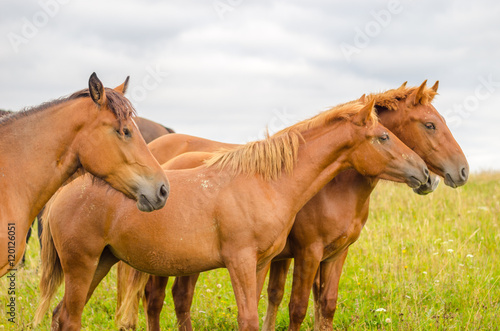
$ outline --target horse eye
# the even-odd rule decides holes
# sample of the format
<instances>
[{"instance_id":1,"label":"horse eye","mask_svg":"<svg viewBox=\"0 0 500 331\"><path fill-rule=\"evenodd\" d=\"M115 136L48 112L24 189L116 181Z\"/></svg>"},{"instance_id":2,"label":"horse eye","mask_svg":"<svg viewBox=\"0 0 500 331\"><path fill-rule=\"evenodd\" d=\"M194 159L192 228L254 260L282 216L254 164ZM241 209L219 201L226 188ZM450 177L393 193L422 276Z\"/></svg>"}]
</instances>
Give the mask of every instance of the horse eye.
<instances>
[{"instance_id":1,"label":"horse eye","mask_svg":"<svg viewBox=\"0 0 500 331\"><path fill-rule=\"evenodd\" d=\"M431 122L429 122L425 124L425 127L430 130L434 130L436 129L434 124Z\"/></svg>"},{"instance_id":2,"label":"horse eye","mask_svg":"<svg viewBox=\"0 0 500 331\"><path fill-rule=\"evenodd\" d=\"M127 137L131 137L131 133L129 129L127 128L123 128L123 134Z\"/></svg>"},{"instance_id":3,"label":"horse eye","mask_svg":"<svg viewBox=\"0 0 500 331\"><path fill-rule=\"evenodd\" d=\"M389 140L389 135L387 134L383 134L383 135L379 137L380 142L381 141L385 141Z\"/></svg>"}]
</instances>

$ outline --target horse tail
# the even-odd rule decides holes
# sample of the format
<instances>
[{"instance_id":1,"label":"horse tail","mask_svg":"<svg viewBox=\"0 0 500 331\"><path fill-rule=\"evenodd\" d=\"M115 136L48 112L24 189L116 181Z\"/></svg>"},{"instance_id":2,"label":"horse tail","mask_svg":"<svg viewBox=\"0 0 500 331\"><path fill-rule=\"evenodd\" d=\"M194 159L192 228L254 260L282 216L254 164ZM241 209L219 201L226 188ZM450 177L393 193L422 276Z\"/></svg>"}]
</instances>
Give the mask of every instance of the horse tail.
<instances>
[{"instance_id":1,"label":"horse tail","mask_svg":"<svg viewBox=\"0 0 500 331\"><path fill-rule=\"evenodd\" d=\"M43 218L44 228L42 234L42 245L41 258L42 264L41 268L42 272L40 283L40 287L41 297L40 302L35 314L34 323L33 321L34 326L38 325L49 308L50 307L50 303L58 288L64 280L64 275L59 257L55 247L49 223L51 205L52 199L46 205L45 212ZM53 198L56 196L56 193Z\"/></svg>"},{"instance_id":2,"label":"horse tail","mask_svg":"<svg viewBox=\"0 0 500 331\"><path fill-rule=\"evenodd\" d=\"M127 265L123 262L119 262L117 269L117 308L115 318L115 322L119 327L120 330L134 330L138 320L139 303L144 296L144 291L150 275L139 271ZM145 313L147 314L146 308Z\"/></svg>"}]
</instances>

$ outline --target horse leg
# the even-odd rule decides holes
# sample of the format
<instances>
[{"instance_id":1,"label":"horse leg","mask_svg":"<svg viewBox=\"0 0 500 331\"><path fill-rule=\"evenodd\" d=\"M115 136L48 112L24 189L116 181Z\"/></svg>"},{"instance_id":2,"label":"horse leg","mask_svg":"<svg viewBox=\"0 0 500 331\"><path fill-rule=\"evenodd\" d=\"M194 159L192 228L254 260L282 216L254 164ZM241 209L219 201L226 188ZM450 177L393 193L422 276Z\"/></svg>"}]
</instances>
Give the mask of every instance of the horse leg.
<instances>
[{"instance_id":1,"label":"horse leg","mask_svg":"<svg viewBox=\"0 0 500 331\"><path fill-rule=\"evenodd\" d=\"M337 304L339 282L344 262L347 256L348 250L346 249L335 261L329 262L321 262L318 280L314 285L314 295L315 313L314 330L321 331L333 330L333 320Z\"/></svg>"},{"instance_id":2,"label":"horse leg","mask_svg":"<svg viewBox=\"0 0 500 331\"><path fill-rule=\"evenodd\" d=\"M150 331L160 331L160 314L163 306L163 302L165 297L165 290L168 283L168 277L163 277L151 275L148 281L144 290L145 295L143 301L144 299L144 306L146 310L147 320L147 329Z\"/></svg>"},{"instance_id":3,"label":"horse leg","mask_svg":"<svg viewBox=\"0 0 500 331\"><path fill-rule=\"evenodd\" d=\"M80 330L81 326L81 316L85 305L97 285L107 273L109 269L117 260L108 250L104 250L99 260L99 263L96 265L94 256L71 255L81 257L77 259L68 258L64 263L61 259L65 276L65 293L62 302L58 305L54 311L52 323L52 330Z\"/></svg>"},{"instance_id":4,"label":"horse leg","mask_svg":"<svg viewBox=\"0 0 500 331\"><path fill-rule=\"evenodd\" d=\"M268 305L266 315L263 324L262 331L268 331L275 330L275 324L279 306L281 302L283 297L286 280L287 273L292 260L290 259L284 259L286 260L274 261L272 262L270 268L269 282L267 290L268 296Z\"/></svg>"},{"instance_id":5,"label":"horse leg","mask_svg":"<svg viewBox=\"0 0 500 331\"><path fill-rule=\"evenodd\" d=\"M309 297L313 283L321 261L322 255L322 250L318 250L317 254L312 250L303 250L295 253L293 278L291 296L289 306L289 314L290 319L289 330L299 330L307 311Z\"/></svg>"},{"instance_id":6,"label":"horse leg","mask_svg":"<svg viewBox=\"0 0 500 331\"><path fill-rule=\"evenodd\" d=\"M32 228L32 226L30 226L27 233L26 238L26 247L28 244L29 240L31 236ZM20 266L24 266L25 264L26 255L26 251L24 251L20 264Z\"/></svg>"},{"instance_id":7,"label":"horse leg","mask_svg":"<svg viewBox=\"0 0 500 331\"><path fill-rule=\"evenodd\" d=\"M256 294L257 290L256 281L257 263L254 251L249 251L248 254L234 254L226 259L226 265L229 272L234 293L238 309L238 323L240 331L251 330L259 330L259 323Z\"/></svg>"},{"instance_id":8,"label":"horse leg","mask_svg":"<svg viewBox=\"0 0 500 331\"><path fill-rule=\"evenodd\" d=\"M199 274L194 274L189 276L176 277L175 281L172 288L172 292L175 309L176 314L177 318L178 327L180 331L191 331L192 329L191 319L190 315L190 311L194 294L195 286L199 276Z\"/></svg>"},{"instance_id":9,"label":"horse leg","mask_svg":"<svg viewBox=\"0 0 500 331\"><path fill-rule=\"evenodd\" d=\"M262 289L263 289L266 277L271 265L271 263L267 263L266 265L259 270L257 270L257 294L256 292L257 298L257 305L258 305L262 291Z\"/></svg>"},{"instance_id":10,"label":"horse leg","mask_svg":"<svg viewBox=\"0 0 500 331\"><path fill-rule=\"evenodd\" d=\"M40 250L41 252L42 245L42 241L41 236L42 230L41 215L42 215L45 208L45 206L44 206L37 216L38 229L37 230L39 243L40 245ZM26 236L26 245L27 247L30 237L31 237L32 229L33 226L30 226L28 230L28 232ZM26 252L24 252L23 255L21 262L21 265L24 265L25 263L26 256Z\"/></svg>"},{"instance_id":11,"label":"horse leg","mask_svg":"<svg viewBox=\"0 0 500 331\"><path fill-rule=\"evenodd\" d=\"M40 251L42 248L42 235L43 227L42 216L44 212L45 208L45 206L44 206L37 216L37 220L38 228L37 230L38 234L38 238L40 246Z\"/></svg>"},{"instance_id":12,"label":"horse leg","mask_svg":"<svg viewBox=\"0 0 500 331\"><path fill-rule=\"evenodd\" d=\"M119 259L115 257L107 247L106 247L103 252L101 256L89 289L85 303L87 303L90 299L95 289L104 277L108 274L111 267L119 261Z\"/></svg>"}]
</instances>

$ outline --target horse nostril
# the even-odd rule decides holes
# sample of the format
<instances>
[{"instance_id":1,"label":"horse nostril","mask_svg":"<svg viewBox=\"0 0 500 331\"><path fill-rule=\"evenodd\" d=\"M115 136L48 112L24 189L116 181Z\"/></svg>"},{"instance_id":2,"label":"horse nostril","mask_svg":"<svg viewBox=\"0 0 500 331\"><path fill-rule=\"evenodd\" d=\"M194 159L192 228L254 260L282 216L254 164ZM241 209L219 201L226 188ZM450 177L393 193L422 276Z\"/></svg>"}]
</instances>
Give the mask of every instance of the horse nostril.
<instances>
[{"instance_id":1,"label":"horse nostril","mask_svg":"<svg viewBox=\"0 0 500 331\"><path fill-rule=\"evenodd\" d=\"M426 168L424 168L424 173L429 179L429 170Z\"/></svg>"},{"instance_id":2,"label":"horse nostril","mask_svg":"<svg viewBox=\"0 0 500 331\"><path fill-rule=\"evenodd\" d=\"M160 195L161 197L166 198L168 194L168 190L164 184L160 187Z\"/></svg>"},{"instance_id":3,"label":"horse nostril","mask_svg":"<svg viewBox=\"0 0 500 331\"><path fill-rule=\"evenodd\" d=\"M462 168L461 173L462 178L464 181L467 177L467 170L464 168Z\"/></svg>"}]
</instances>

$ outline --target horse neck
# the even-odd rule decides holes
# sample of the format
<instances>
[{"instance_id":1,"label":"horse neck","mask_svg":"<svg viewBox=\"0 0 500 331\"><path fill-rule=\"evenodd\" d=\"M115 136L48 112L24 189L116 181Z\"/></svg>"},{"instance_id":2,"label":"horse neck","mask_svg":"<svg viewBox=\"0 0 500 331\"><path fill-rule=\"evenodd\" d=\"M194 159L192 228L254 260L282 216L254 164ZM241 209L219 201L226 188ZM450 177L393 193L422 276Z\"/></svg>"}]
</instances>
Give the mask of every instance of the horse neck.
<instances>
[{"instance_id":1,"label":"horse neck","mask_svg":"<svg viewBox=\"0 0 500 331\"><path fill-rule=\"evenodd\" d=\"M79 167L78 159L74 149L74 140L79 131L92 117L88 112L84 112L78 109L85 100L67 101L16 119L10 122L0 126L0 148L2 155L0 162L2 166L0 175L4 178L2 200L6 199L10 200L11 209L16 213L10 217L28 222L32 221L52 195Z\"/></svg>"},{"instance_id":2,"label":"horse neck","mask_svg":"<svg viewBox=\"0 0 500 331\"><path fill-rule=\"evenodd\" d=\"M294 200L294 204L297 212L321 189L338 174L342 171L351 167L350 158L351 151L356 144L354 140L354 136L349 130L350 122L341 120L322 127L314 128L302 133L304 140L299 147L297 161L292 173L283 175L276 181L276 185L277 189L290 199Z\"/></svg>"},{"instance_id":3,"label":"horse neck","mask_svg":"<svg viewBox=\"0 0 500 331\"><path fill-rule=\"evenodd\" d=\"M339 192L342 192L342 196L347 201L351 201L355 202L356 210L361 210L363 206L366 206L366 202L369 200L370 196L377 184L379 180L378 178L369 177L361 175L360 173L353 169L347 169L349 170L343 171L333 178L320 192L328 199L338 199L339 195Z\"/></svg>"}]
</instances>

